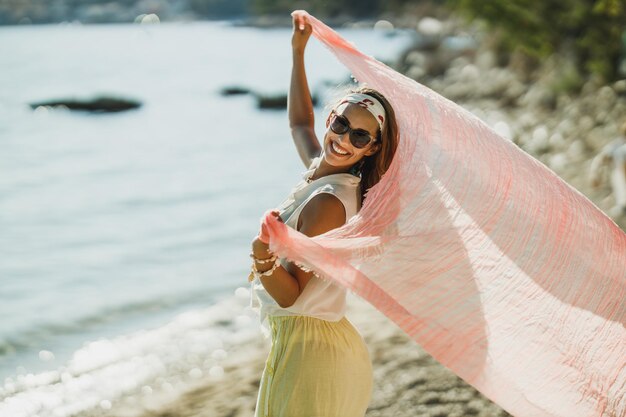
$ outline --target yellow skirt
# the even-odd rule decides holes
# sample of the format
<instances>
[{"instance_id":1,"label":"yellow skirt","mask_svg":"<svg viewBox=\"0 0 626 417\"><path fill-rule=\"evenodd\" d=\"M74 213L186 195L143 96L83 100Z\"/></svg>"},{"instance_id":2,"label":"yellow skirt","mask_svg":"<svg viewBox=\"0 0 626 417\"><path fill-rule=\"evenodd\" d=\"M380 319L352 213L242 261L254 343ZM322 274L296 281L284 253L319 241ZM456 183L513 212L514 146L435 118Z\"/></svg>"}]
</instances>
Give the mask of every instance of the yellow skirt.
<instances>
[{"instance_id":1,"label":"yellow skirt","mask_svg":"<svg viewBox=\"0 0 626 417\"><path fill-rule=\"evenodd\" d=\"M272 339L271 348L260 383L255 412L255 417L363 417L371 399L373 384L373 371L368 349L362 337L346 317L337 322L323 320L308 316L268 316Z\"/></svg>"}]
</instances>

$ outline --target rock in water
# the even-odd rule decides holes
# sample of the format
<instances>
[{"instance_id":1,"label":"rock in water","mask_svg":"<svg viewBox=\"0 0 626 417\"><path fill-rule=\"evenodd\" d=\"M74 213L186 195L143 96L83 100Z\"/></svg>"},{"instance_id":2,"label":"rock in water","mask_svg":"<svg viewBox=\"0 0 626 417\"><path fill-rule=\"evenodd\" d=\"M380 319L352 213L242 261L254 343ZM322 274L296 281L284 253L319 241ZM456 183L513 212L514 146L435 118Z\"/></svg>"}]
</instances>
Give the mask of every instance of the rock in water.
<instances>
[{"instance_id":1,"label":"rock in water","mask_svg":"<svg viewBox=\"0 0 626 417\"><path fill-rule=\"evenodd\" d=\"M221 89L219 93L223 96L240 95L250 94L250 90L247 88L238 86L228 86Z\"/></svg>"},{"instance_id":2,"label":"rock in water","mask_svg":"<svg viewBox=\"0 0 626 417\"><path fill-rule=\"evenodd\" d=\"M90 100L63 99L59 100L53 100L42 102L31 103L30 106L32 109L36 109L41 106L50 106L52 107L63 106L71 110L77 110L93 112L119 112L139 108L142 104L141 102L133 100L109 97L100 97Z\"/></svg>"}]
</instances>

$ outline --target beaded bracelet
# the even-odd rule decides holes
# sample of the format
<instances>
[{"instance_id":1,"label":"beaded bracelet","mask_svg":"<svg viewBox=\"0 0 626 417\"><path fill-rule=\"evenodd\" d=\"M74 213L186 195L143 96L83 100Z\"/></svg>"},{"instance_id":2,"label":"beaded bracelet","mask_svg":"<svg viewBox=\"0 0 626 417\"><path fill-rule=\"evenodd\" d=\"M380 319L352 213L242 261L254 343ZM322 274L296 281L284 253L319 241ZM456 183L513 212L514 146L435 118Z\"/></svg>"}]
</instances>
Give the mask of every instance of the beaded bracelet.
<instances>
[{"instance_id":1,"label":"beaded bracelet","mask_svg":"<svg viewBox=\"0 0 626 417\"><path fill-rule=\"evenodd\" d=\"M267 259L261 260L253 256L254 261L252 263L251 272L248 277L248 281L251 282L257 277L260 279L261 276L267 276L271 275L280 264L280 259L275 255L271 256L273 257ZM266 263L270 261L274 262L273 266L269 270L262 272L260 272L257 270L255 261L258 261L260 263Z\"/></svg>"},{"instance_id":2,"label":"beaded bracelet","mask_svg":"<svg viewBox=\"0 0 626 417\"><path fill-rule=\"evenodd\" d=\"M250 253L249 257L250 256L255 261L261 264L267 263L270 262L274 262L276 258L276 256L275 254L268 258L261 259L256 257L253 253Z\"/></svg>"}]
</instances>

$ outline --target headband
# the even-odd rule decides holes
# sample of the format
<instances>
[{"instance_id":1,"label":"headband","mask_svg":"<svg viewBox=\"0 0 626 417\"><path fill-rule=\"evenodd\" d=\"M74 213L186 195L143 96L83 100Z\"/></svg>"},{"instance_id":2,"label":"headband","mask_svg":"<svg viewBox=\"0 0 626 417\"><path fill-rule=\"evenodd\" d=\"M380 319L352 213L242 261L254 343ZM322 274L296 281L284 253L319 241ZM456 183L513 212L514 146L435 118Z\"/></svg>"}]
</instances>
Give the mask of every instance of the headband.
<instances>
[{"instance_id":1,"label":"headband","mask_svg":"<svg viewBox=\"0 0 626 417\"><path fill-rule=\"evenodd\" d=\"M357 93L351 93L342 98L341 103L337 106L337 110L345 104L346 107L350 103L354 103L369 111L373 115L377 121L379 125L382 134L382 132L384 123L386 115L384 108L380 101L373 97L369 95Z\"/></svg>"}]
</instances>

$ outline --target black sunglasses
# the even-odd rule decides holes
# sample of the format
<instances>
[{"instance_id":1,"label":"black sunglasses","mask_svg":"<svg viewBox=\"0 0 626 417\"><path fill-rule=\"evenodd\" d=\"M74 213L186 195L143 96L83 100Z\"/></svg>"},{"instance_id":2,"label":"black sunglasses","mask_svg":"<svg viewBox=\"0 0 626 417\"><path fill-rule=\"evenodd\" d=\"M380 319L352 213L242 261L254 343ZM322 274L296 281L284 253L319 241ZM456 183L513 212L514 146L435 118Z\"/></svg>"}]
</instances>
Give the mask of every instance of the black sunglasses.
<instances>
[{"instance_id":1,"label":"black sunglasses","mask_svg":"<svg viewBox=\"0 0 626 417\"><path fill-rule=\"evenodd\" d=\"M333 132L340 135L349 132L349 137L351 144L355 147L360 149L366 147L371 142L375 142L378 138L373 138L370 133L363 129L352 129L347 118L334 112L334 109L331 113L330 128Z\"/></svg>"}]
</instances>

